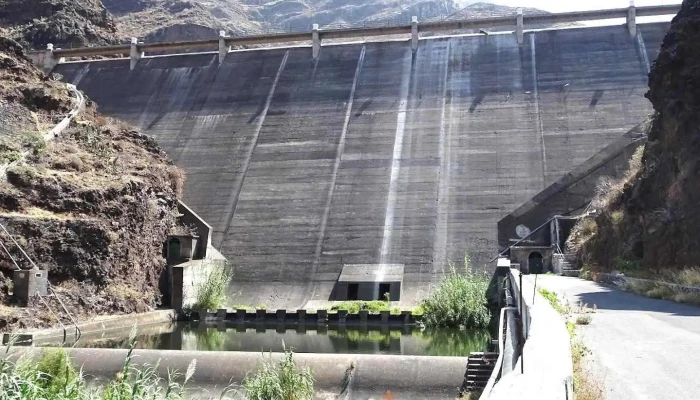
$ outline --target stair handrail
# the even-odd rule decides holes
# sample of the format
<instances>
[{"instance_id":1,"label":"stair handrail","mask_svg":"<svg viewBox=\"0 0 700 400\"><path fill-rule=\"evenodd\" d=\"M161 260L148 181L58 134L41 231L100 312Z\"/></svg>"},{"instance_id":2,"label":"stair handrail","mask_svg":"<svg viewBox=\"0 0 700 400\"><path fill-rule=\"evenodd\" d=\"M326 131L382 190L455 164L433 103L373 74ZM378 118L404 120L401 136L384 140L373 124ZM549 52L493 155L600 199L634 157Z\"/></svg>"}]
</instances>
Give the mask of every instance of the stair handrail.
<instances>
[{"instance_id":1,"label":"stair handrail","mask_svg":"<svg viewBox=\"0 0 700 400\"><path fill-rule=\"evenodd\" d=\"M77 322L69 311L52 286L48 285L48 289L51 293L57 300L61 306L71 322L75 328L75 337L74 346L78 342L82 335L82 333L79 327Z\"/></svg>"},{"instance_id":2,"label":"stair handrail","mask_svg":"<svg viewBox=\"0 0 700 400\"><path fill-rule=\"evenodd\" d=\"M541 225L524 237L517 241L506 249L499 253L499 254L489 261L489 263L493 262L504 254L509 251L514 247L528 238L541 229L546 226L552 221L558 217L558 215L555 215L549 219L543 224Z\"/></svg>"},{"instance_id":3,"label":"stair handrail","mask_svg":"<svg viewBox=\"0 0 700 400\"><path fill-rule=\"evenodd\" d=\"M64 347L67 337L67 329L58 316L53 310L48 303L44 298L44 297L37 293L37 295L50 312L56 319L61 327L63 331L63 340L60 347Z\"/></svg>"}]
</instances>

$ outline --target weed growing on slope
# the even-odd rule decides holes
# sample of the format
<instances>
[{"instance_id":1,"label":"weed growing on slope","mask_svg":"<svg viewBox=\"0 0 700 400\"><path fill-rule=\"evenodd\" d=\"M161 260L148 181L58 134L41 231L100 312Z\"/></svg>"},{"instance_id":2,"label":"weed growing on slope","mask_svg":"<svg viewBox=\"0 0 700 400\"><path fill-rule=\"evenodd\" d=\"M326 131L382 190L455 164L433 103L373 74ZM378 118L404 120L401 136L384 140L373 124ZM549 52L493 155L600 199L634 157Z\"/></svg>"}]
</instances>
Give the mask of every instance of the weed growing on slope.
<instances>
[{"instance_id":1,"label":"weed growing on slope","mask_svg":"<svg viewBox=\"0 0 700 400\"><path fill-rule=\"evenodd\" d=\"M209 310L223 308L226 304L226 291L232 278L232 269L228 264L222 263L210 265L210 269L206 277L197 285L195 309L205 309Z\"/></svg>"},{"instance_id":2,"label":"weed growing on slope","mask_svg":"<svg viewBox=\"0 0 700 400\"><path fill-rule=\"evenodd\" d=\"M488 328L490 313L486 305L486 293L489 283L489 279L487 275L473 272L468 254L464 261L465 273L457 272L456 267L452 264L450 274L443 278L437 290L421 303L421 307L424 313L423 318L423 324L430 326L437 326L467 328Z\"/></svg>"},{"instance_id":3,"label":"weed growing on slope","mask_svg":"<svg viewBox=\"0 0 700 400\"><path fill-rule=\"evenodd\" d=\"M243 383L247 396L248 400L309 400L313 398L314 394L314 379L311 370L307 367L298 368L294 360L294 356L292 351L286 350L282 360L278 362L274 362L271 358L265 361L260 368L251 375L247 376Z\"/></svg>"}]
</instances>

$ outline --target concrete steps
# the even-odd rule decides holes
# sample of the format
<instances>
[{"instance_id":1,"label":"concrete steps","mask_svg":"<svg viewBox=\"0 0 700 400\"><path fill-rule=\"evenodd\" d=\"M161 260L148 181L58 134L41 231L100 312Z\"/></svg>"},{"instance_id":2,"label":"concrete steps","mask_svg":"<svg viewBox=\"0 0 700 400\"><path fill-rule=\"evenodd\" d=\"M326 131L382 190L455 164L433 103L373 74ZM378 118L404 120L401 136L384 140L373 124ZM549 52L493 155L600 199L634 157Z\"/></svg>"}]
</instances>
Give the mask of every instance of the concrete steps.
<instances>
[{"instance_id":1,"label":"concrete steps","mask_svg":"<svg viewBox=\"0 0 700 400\"><path fill-rule=\"evenodd\" d=\"M471 352L468 358L467 369L464 377L464 381L461 390L462 393L466 392L470 392L482 389L485 387L494 369L498 357L498 353L486 352Z\"/></svg>"},{"instance_id":2,"label":"concrete steps","mask_svg":"<svg viewBox=\"0 0 700 400\"><path fill-rule=\"evenodd\" d=\"M574 277L578 277L580 273L580 270L578 262L578 257L576 254L564 253L562 254L555 254L554 256L562 271L562 275L567 276Z\"/></svg>"}]
</instances>

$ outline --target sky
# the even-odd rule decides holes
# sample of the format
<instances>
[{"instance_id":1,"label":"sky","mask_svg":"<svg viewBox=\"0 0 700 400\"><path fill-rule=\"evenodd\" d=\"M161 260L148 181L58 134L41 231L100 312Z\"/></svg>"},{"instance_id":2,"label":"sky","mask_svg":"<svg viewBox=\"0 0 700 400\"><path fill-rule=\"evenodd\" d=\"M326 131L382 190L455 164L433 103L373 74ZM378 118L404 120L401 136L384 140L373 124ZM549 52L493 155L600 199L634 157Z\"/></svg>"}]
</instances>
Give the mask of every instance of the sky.
<instances>
[{"instance_id":1,"label":"sky","mask_svg":"<svg viewBox=\"0 0 700 400\"><path fill-rule=\"evenodd\" d=\"M528 7L535 8L554 13L564 12L618 8L627 8L630 4L630 0L585 0L581 1L563 0L456 0L457 5L464 6L479 2L485 2L515 7ZM674 4L680 4L682 0L635 0L635 5L639 7L644 6ZM605 20L587 21L580 23L586 26L615 25L625 21L622 19ZM673 16L657 16L653 17L637 17L637 23L647 23L665 21L670 21Z\"/></svg>"},{"instance_id":2,"label":"sky","mask_svg":"<svg viewBox=\"0 0 700 400\"><path fill-rule=\"evenodd\" d=\"M480 0L482 1L514 7L531 7L540 9L551 12L561 12L598 9L619 8L629 7L629 0L586 0L582 1L560 0ZM682 0L635 0L635 6L644 6L666 4L680 4ZM468 4L478 2L473 0L457 0L458 3Z\"/></svg>"}]
</instances>

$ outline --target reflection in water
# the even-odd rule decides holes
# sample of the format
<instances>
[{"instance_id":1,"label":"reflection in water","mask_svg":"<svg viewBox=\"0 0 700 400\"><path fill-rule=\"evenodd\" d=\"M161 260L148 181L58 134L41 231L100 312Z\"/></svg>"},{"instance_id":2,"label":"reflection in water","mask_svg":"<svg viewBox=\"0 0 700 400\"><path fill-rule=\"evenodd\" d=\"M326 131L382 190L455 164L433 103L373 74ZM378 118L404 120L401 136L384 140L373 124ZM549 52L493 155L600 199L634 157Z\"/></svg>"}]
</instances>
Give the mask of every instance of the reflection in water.
<instances>
[{"instance_id":1,"label":"reflection in water","mask_svg":"<svg viewBox=\"0 0 700 400\"><path fill-rule=\"evenodd\" d=\"M330 329L324 326L309 326L308 330L302 327L269 329L264 327L248 328L232 324L178 323L167 327L161 326L142 329L137 338L137 348L181 350L214 351L280 352L285 347L300 353L390 354L401 355L466 356L471 352L486 350L490 342L490 337L487 331L433 329L422 330L417 327L407 327L372 329L366 327ZM128 348L128 333L122 337L118 336L93 338L84 337L76 347Z\"/></svg>"}]
</instances>

